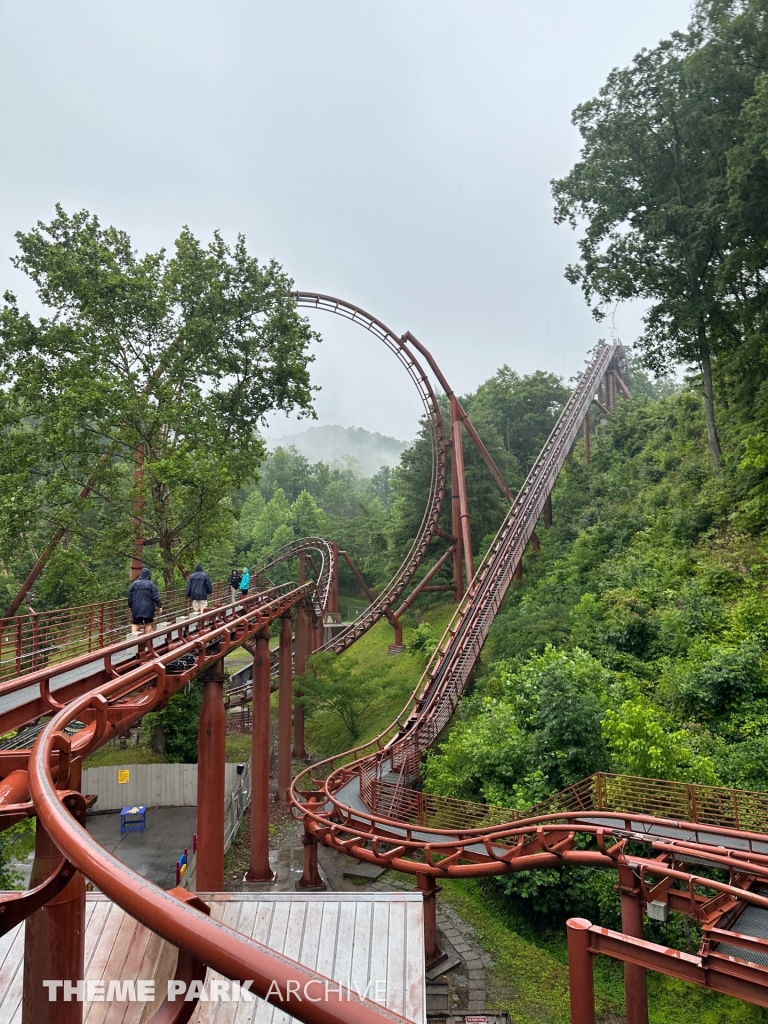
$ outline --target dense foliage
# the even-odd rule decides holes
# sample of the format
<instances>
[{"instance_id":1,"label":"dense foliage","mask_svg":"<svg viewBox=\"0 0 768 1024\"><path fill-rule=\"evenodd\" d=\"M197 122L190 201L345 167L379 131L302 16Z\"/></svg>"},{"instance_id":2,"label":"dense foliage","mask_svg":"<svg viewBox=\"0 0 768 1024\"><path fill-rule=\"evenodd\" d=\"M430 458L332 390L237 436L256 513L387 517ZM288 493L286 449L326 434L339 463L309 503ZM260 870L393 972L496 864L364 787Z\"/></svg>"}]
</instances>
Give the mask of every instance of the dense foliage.
<instances>
[{"instance_id":1,"label":"dense foliage","mask_svg":"<svg viewBox=\"0 0 768 1024\"><path fill-rule=\"evenodd\" d=\"M549 794L597 770L762 790L768 789L768 608L763 594L768 576L768 542L761 527L755 527L750 493L737 472L722 479L713 472L699 396L687 389L678 394L623 402L596 432L588 466L579 445L573 462L564 468L554 495L554 526L542 533L542 553L526 557L524 580L513 588L492 627L475 683L441 748L429 755L425 770L426 787L440 793L525 809ZM579 910L609 924L617 911L600 873L580 872L513 876L499 883L529 914L562 916Z\"/></svg>"},{"instance_id":2,"label":"dense foliage","mask_svg":"<svg viewBox=\"0 0 768 1024\"><path fill-rule=\"evenodd\" d=\"M128 580L127 563L140 539L144 561L160 573L167 587L233 528L230 491L250 479L265 453L258 427L270 409L311 411L308 345L315 335L297 312L291 293L292 282L274 260L264 265L248 253L242 235L231 248L218 233L204 246L186 227L175 242L174 253L137 254L126 232L104 226L85 210L71 216L58 206L55 219L16 236L20 252L12 262L34 282L44 314L37 319L21 310L13 294L6 292L0 314L0 432L0 551L8 586L25 575L51 538L67 541L67 551L50 566L37 592L43 606L97 596L105 583Z\"/></svg>"},{"instance_id":3,"label":"dense foliage","mask_svg":"<svg viewBox=\"0 0 768 1024\"><path fill-rule=\"evenodd\" d=\"M616 302L639 297L649 303L640 344L647 366L665 371L675 364L694 365L698 372L713 466L719 473L723 459L718 414L735 405L742 411L746 450L756 473L765 474L764 385L768 377L768 361L764 344L768 283L768 130L767 105L768 31L765 0L698 0L689 29L639 53L627 68L613 70L597 97L579 106L572 117L584 143L580 160L566 177L553 183L557 218L581 230L579 262L568 268L568 279L579 283L599 320ZM732 448L724 457L736 460L744 453ZM754 434L756 413L761 433Z\"/></svg>"}]
</instances>

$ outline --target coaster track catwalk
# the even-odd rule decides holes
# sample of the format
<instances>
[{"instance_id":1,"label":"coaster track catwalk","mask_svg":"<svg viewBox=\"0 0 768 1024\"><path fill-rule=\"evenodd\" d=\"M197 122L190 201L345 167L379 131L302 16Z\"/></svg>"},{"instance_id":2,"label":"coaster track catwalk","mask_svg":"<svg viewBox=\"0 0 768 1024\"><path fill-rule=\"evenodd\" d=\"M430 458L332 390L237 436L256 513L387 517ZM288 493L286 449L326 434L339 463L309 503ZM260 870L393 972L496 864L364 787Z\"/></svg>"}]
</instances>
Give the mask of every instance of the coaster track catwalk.
<instances>
[{"instance_id":1,"label":"coaster track catwalk","mask_svg":"<svg viewBox=\"0 0 768 1024\"><path fill-rule=\"evenodd\" d=\"M768 799L686 786L683 794L650 781L598 775L525 814L430 796L414 788L423 754L439 739L464 691L487 634L543 512L547 521L549 495L581 429L587 446L590 406L613 409L617 390L630 397L620 373L622 353L618 347L600 348L581 378L519 494L513 498L478 438L475 443L512 504L497 536L475 572L472 566L468 510L463 484L462 428L475 440L473 428L428 351L410 334L399 338L376 319L349 304L322 295L300 292L296 302L350 318L384 341L404 365L421 395L430 429L433 463L429 500L418 534L397 575L359 618L324 646L342 652L383 616L397 622L396 607L436 535L449 542L458 608L411 699L391 727L370 743L307 769L292 782L292 809L305 825L305 883L316 880L318 842L357 858L413 874L424 897L427 957L438 959L434 916L436 880L580 864L617 870L622 904L622 933L595 928L587 922L569 922L574 1022L590 1023L590 961L598 952L625 960L628 1024L646 1024L644 969L651 967L768 1006L768 943L761 937L768 912ZM166 893L135 874L91 838L82 826L89 799L79 793L80 766L85 757L163 704L189 680L203 674L206 681L200 743L205 743L206 702L221 680L222 658L239 645L254 653L254 737L268 715L269 672L268 625L297 609L297 660L299 612L320 621L333 601L336 549L318 537L281 548L262 569L265 589L231 605L220 601L212 610L138 637L83 652L0 684L0 731L50 716L30 751L0 751L0 826L37 814L39 834L55 843L48 877L28 892L0 895L0 933L49 909L58 934L51 964L28 931L27 968L55 975L56 963L76 941L61 900L84 875L135 918L179 948L178 978L201 977L206 965L234 980L253 982L253 990L300 1019L322 1024L403 1020L381 1006L353 994L344 998L327 979L207 916L204 903L177 889ZM652 905L688 914L700 923L705 942L698 957L687 957L642 939L642 907ZM314 561L317 579L266 587L269 568L298 559ZM330 983L330 999L324 1003L287 1002L284 995L309 980ZM453 532L438 529L450 454ZM165 1004L153 1019L156 1024L182 1024L194 1007ZM449 434L423 359L448 397L451 423ZM291 664L290 625L281 631L281 664ZM224 709L220 686L210 721L212 731L220 727ZM75 1021L72 1006L58 1005L51 1021ZM37 1005L24 1024L44 1019L45 1006ZM201 746L199 775L214 756ZM84 727L71 738L65 731L76 720ZM254 741L254 756L265 753Z\"/></svg>"}]
</instances>

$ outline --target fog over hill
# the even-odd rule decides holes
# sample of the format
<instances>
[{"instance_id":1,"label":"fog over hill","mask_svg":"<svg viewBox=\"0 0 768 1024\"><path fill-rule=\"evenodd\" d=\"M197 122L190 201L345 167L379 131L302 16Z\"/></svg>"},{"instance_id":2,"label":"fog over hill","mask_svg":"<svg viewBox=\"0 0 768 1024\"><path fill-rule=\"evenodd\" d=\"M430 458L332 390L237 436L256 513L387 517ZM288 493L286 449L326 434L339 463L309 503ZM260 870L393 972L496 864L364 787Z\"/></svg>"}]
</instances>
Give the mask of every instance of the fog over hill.
<instances>
[{"instance_id":1,"label":"fog over hill","mask_svg":"<svg viewBox=\"0 0 768 1024\"><path fill-rule=\"evenodd\" d=\"M339 425L323 425L308 428L303 431L280 437L270 437L268 443L270 449L293 446L312 463L320 461L330 464L342 462L347 458L355 459L363 476L372 476L383 465L394 467L399 463L400 455L410 443L357 427L343 427Z\"/></svg>"}]
</instances>

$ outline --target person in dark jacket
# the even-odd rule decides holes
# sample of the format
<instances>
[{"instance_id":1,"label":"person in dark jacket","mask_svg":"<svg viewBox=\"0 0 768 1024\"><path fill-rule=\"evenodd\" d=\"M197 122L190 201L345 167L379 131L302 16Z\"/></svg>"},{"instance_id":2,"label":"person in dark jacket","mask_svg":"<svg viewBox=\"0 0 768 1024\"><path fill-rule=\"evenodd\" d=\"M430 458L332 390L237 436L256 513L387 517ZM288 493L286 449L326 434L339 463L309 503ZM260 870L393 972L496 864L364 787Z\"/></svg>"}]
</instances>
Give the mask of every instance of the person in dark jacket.
<instances>
[{"instance_id":1,"label":"person in dark jacket","mask_svg":"<svg viewBox=\"0 0 768 1024\"><path fill-rule=\"evenodd\" d=\"M193 614L197 614L206 610L208 597L212 592L212 585L208 574L204 572L200 563L195 566L194 572L189 575L186 590L186 595L191 601Z\"/></svg>"},{"instance_id":2,"label":"person in dark jacket","mask_svg":"<svg viewBox=\"0 0 768 1024\"><path fill-rule=\"evenodd\" d=\"M132 619L131 633L151 632L155 614L155 610L162 614L162 605L158 588L150 577L150 572L149 568L143 568L138 579L131 584L128 594L128 605L131 611Z\"/></svg>"},{"instance_id":3,"label":"person in dark jacket","mask_svg":"<svg viewBox=\"0 0 768 1024\"><path fill-rule=\"evenodd\" d=\"M229 578L229 583L231 591L231 600L233 603L240 599L241 574L234 567Z\"/></svg>"}]
</instances>

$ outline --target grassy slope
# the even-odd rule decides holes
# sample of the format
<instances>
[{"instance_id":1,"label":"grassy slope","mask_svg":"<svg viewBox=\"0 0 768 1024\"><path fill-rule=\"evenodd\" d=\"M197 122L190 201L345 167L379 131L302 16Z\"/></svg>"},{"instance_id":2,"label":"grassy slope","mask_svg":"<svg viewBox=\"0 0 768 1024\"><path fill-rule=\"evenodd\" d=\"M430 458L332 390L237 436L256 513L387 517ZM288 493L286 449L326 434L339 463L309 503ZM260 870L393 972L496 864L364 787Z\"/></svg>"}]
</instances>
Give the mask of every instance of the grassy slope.
<instances>
[{"instance_id":1,"label":"grassy slope","mask_svg":"<svg viewBox=\"0 0 768 1024\"><path fill-rule=\"evenodd\" d=\"M366 725L360 737L353 741L339 720L331 716L320 715L308 720L306 734L308 748L327 756L371 740L386 728L402 709L408 697L416 686L424 669L426 659L421 656L413 657L406 653L392 655L388 653L388 646L393 640L393 631L389 623L382 619L350 649L339 656L343 663L357 663L362 669L375 673L381 684L381 695L371 707L366 717ZM441 636L456 608L453 604L441 603L416 612L405 619L404 640L415 626L425 622L431 626L436 637Z\"/></svg>"},{"instance_id":2,"label":"grassy slope","mask_svg":"<svg viewBox=\"0 0 768 1024\"><path fill-rule=\"evenodd\" d=\"M129 744L124 750L117 746L107 745L96 752L84 762L84 768L103 766L119 766L139 764L166 764L166 758L153 752L148 745L148 741L142 736L141 742L136 746ZM251 739L249 735L232 734L226 737L225 758L228 763L239 763L249 760Z\"/></svg>"}]
</instances>

